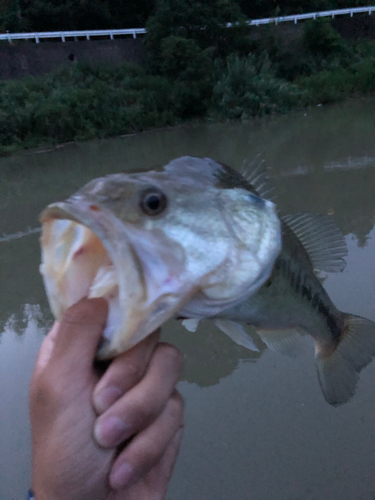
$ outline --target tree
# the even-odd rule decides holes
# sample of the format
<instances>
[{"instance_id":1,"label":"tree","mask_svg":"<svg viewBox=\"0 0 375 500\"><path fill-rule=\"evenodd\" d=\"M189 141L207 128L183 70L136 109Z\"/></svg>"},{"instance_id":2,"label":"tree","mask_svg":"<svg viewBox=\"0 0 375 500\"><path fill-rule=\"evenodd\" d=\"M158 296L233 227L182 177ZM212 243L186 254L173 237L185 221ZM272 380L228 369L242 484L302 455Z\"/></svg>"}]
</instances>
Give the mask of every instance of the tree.
<instances>
[{"instance_id":1,"label":"tree","mask_svg":"<svg viewBox=\"0 0 375 500\"><path fill-rule=\"evenodd\" d=\"M154 0L73 0L2 0L0 7L0 30L5 31L38 31L100 29L141 27L145 26L146 22L154 7Z\"/></svg>"},{"instance_id":2,"label":"tree","mask_svg":"<svg viewBox=\"0 0 375 500\"><path fill-rule=\"evenodd\" d=\"M199 2L192 0L159 0L156 5L155 14L149 18L147 25L147 33L144 44L146 49L148 65L155 71L160 71L163 65L161 48L164 40L171 36L194 40L202 51L210 47L213 55L224 57L231 52L242 49L242 45L247 44L247 40L244 35L248 30L238 4L231 0L207 0ZM227 29L228 23L232 24L233 28Z\"/></svg>"},{"instance_id":3,"label":"tree","mask_svg":"<svg viewBox=\"0 0 375 500\"><path fill-rule=\"evenodd\" d=\"M103 0L21 0L23 18L26 18L30 29L40 31L66 30L108 28L112 27L110 12L107 3Z\"/></svg>"}]
</instances>

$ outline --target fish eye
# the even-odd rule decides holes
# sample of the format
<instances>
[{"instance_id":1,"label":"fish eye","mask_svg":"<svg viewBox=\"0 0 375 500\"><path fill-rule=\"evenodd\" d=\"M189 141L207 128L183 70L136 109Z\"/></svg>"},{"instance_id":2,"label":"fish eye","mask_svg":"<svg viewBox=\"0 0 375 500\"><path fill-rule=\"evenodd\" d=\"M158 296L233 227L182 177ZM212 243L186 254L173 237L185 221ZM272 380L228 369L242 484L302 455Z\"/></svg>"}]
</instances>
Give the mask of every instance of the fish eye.
<instances>
[{"instance_id":1,"label":"fish eye","mask_svg":"<svg viewBox=\"0 0 375 500\"><path fill-rule=\"evenodd\" d=\"M163 192L156 188L150 188L142 192L140 202L140 207L143 212L147 215L153 216L158 215L166 209L167 205L167 199Z\"/></svg>"}]
</instances>

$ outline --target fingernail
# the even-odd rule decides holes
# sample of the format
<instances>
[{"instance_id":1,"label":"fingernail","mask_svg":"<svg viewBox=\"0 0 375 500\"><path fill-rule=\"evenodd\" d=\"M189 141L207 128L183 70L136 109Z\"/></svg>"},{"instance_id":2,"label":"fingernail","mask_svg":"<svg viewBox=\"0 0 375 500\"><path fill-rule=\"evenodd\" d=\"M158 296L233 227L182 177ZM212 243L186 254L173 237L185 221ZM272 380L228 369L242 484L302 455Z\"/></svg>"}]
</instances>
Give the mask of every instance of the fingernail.
<instances>
[{"instance_id":1,"label":"fingernail","mask_svg":"<svg viewBox=\"0 0 375 500\"><path fill-rule=\"evenodd\" d=\"M94 396L94 402L95 408L98 413L104 413L113 403L119 399L122 394L122 392L119 387L114 386L110 386L102 389L97 392Z\"/></svg>"},{"instance_id":2,"label":"fingernail","mask_svg":"<svg viewBox=\"0 0 375 500\"><path fill-rule=\"evenodd\" d=\"M120 489L130 485L134 477L134 469L129 463L123 463L116 467L115 467L110 475L110 484L113 489Z\"/></svg>"},{"instance_id":3,"label":"fingernail","mask_svg":"<svg viewBox=\"0 0 375 500\"><path fill-rule=\"evenodd\" d=\"M100 421L100 418L95 426L94 433L96 439L99 445L104 448L111 448L116 446L127 437L126 434L127 428L123 421L117 417L107 417Z\"/></svg>"}]
</instances>

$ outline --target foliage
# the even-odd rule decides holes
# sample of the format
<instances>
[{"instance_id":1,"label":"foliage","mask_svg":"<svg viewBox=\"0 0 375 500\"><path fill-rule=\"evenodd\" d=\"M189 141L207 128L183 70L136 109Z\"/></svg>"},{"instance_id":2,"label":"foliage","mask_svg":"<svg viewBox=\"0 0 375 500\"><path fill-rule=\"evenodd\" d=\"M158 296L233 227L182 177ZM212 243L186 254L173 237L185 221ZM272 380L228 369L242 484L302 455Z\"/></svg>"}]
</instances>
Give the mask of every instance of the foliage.
<instances>
[{"instance_id":1,"label":"foliage","mask_svg":"<svg viewBox=\"0 0 375 500\"><path fill-rule=\"evenodd\" d=\"M338 67L333 69L322 71L308 77L300 77L297 81L298 86L305 91L305 104L315 104L319 103L324 104L336 102L356 93L361 94L375 92L375 60L368 58L354 64L350 68Z\"/></svg>"},{"instance_id":2,"label":"foliage","mask_svg":"<svg viewBox=\"0 0 375 500\"><path fill-rule=\"evenodd\" d=\"M70 0L2 0L2 7L0 7L0 29L4 31L8 30L12 32L23 31L38 31L71 30L123 28L143 27L154 8L154 0L141 0L125 2L121 0L82 0L78 1Z\"/></svg>"},{"instance_id":3,"label":"foliage","mask_svg":"<svg viewBox=\"0 0 375 500\"><path fill-rule=\"evenodd\" d=\"M185 118L204 114L207 109L207 103L211 94L212 82L212 68L211 49L202 50L195 40L176 36L170 36L163 39L160 47L161 53L160 73L165 76L175 81L174 92L172 97L176 105L176 110L178 115Z\"/></svg>"},{"instance_id":4,"label":"foliage","mask_svg":"<svg viewBox=\"0 0 375 500\"><path fill-rule=\"evenodd\" d=\"M21 81L1 82L0 87L0 143L5 150L13 145L27 147L48 142L61 142L128 133L156 126L162 126L177 123L179 118L174 114L174 104L171 99L172 89L171 82L162 77L146 75L143 70L125 64L117 68L91 67L84 65L72 65L47 76L39 78L31 78Z\"/></svg>"},{"instance_id":5,"label":"foliage","mask_svg":"<svg viewBox=\"0 0 375 500\"><path fill-rule=\"evenodd\" d=\"M319 20L305 23L303 36L298 39L281 38L271 26L260 41L250 38L237 2L233 0L207 0L201 3L190 0L158 0L154 16L150 18L145 45L148 61L143 67L126 64L114 67L71 64L43 77L0 83L0 153L23 147L122 134L175 124L193 118L236 119L288 111L292 107L333 102L354 94L375 92L375 42L370 40L349 43L343 40L327 21ZM83 0L75 3L71 0L5 0L0 9L1 22L40 30L47 22L55 28L92 26L95 18L102 27L113 19L113 11L124 16L129 5L116 0ZM138 4L152 6L154 0L143 0ZM261 7L266 1L255 0L254 5ZM291 0L283 3L284 7L293 4ZM230 28L225 27L228 22L235 24Z\"/></svg>"},{"instance_id":6,"label":"foliage","mask_svg":"<svg viewBox=\"0 0 375 500\"><path fill-rule=\"evenodd\" d=\"M277 76L291 81L300 76L309 76L320 71L334 69L340 66L348 67L356 60L360 60L366 50L364 46L361 56L355 47L350 45L331 25L330 21L322 18L316 20L306 21L303 26L303 35L297 38L282 36L270 28L258 45L257 50L258 55L267 54L271 60Z\"/></svg>"},{"instance_id":7,"label":"foliage","mask_svg":"<svg viewBox=\"0 0 375 500\"><path fill-rule=\"evenodd\" d=\"M278 112L284 112L297 105L301 98L301 93L297 87L281 79L276 78L267 58L260 67L252 54L243 59L236 55L230 55L226 61L226 67L224 71L219 65L217 69L220 75L213 90L212 108L211 112L213 116L224 118L245 118Z\"/></svg>"},{"instance_id":8,"label":"foliage","mask_svg":"<svg viewBox=\"0 0 375 500\"><path fill-rule=\"evenodd\" d=\"M345 41L335 29L331 26L330 21L324 18L317 18L319 19L307 21L304 26L303 43L307 52L312 54L317 57L325 58L325 59L346 54L349 50L347 43Z\"/></svg>"},{"instance_id":9,"label":"foliage","mask_svg":"<svg viewBox=\"0 0 375 500\"><path fill-rule=\"evenodd\" d=\"M155 14L151 16L147 24L147 34L145 38L145 44L148 66L152 71L157 72L162 71L162 45L167 37L177 37L195 41L202 51L210 47L214 56L224 56L236 50L241 50L241 45L248 45L247 36L248 28L245 24L238 5L233 0L207 0L203 2L196 2L192 0L157 0ZM234 26L229 30L226 24L231 22Z\"/></svg>"}]
</instances>

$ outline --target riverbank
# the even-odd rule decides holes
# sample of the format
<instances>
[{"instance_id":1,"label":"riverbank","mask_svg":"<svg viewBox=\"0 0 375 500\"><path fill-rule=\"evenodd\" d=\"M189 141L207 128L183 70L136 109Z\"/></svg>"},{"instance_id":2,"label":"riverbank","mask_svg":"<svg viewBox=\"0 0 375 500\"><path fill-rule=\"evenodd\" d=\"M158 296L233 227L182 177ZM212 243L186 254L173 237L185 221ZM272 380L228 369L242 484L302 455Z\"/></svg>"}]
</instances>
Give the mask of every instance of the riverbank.
<instances>
[{"instance_id":1,"label":"riverbank","mask_svg":"<svg viewBox=\"0 0 375 500\"><path fill-rule=\"evenodd\" d=\"M375 40L345 41L327 21L315 21L305 25L302 37L288 44L280 42L273 32L257 41L243 37L247 46L227 55L213 54L211 47L203 48L195 40L176 36L169 36L161 41L161 58L156 69L149 64L142 66L125 63L120 65L104 65L73 63L47 75L0 82L0 154L4 155L22 149L52 145L67 142L135 133L150 129L176 125L194 119L216 121L231 119L246 120L267 114L285 113L293 109L335 102L349 97L372 94L375 89Z\"/></svg>"}]
</instances>

